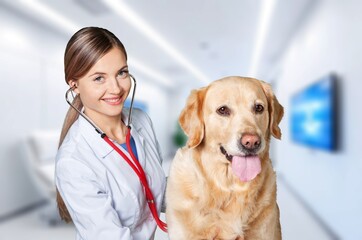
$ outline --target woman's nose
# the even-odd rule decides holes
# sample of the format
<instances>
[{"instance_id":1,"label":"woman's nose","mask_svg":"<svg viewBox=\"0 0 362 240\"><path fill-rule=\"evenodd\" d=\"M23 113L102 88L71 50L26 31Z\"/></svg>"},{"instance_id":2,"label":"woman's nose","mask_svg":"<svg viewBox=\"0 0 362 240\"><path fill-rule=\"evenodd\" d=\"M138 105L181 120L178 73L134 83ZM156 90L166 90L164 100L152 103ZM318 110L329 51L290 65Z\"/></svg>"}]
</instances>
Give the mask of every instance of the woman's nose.
<instances>
[{"instance_id":1,"label":"woman's nose","mask_svg":"<svg viewBox=\"0 0 362 240\"><path fill-rule=\"evenodd\" d=\"M117 79L118 78L112 78L110 82L109 91L110 93L115 94L120 94L121 90L121 87Z\"/></svg>"}]
</instances>

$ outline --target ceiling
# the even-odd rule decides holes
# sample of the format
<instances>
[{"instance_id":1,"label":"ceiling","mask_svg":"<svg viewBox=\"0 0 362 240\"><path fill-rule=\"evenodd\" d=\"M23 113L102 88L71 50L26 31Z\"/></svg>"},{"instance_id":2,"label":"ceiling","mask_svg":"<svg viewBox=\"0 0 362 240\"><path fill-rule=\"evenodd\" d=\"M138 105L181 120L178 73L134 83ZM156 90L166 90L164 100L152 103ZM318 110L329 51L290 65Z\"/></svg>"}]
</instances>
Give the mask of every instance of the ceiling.
<instances>
[{"instance_id":1,"label":"ceiling","mask_svg":"<svg viewBox=\"0 0 362 240\"><path fill-rule=\"evenodd\" d=\"M3 5L28 18L34 19L37 24L58 32L61 38L68 39L78 29L84 26L98 26L107 28L116 34L125 45L129 56L130 69L134 68L134 72L143 76L153 83L165 88L174 89L181 85L196 86L201 86L221 77L231 75L251 76L269 81L275 67L293 36L306 19L308 14L317 1L309 0L276 0L274 6L267 10L265 6L273 0L197 0L168 1L164 0L114 0L31 0L27 1L3 0ZM269 9L269 15L264 20L266 24L261 27L262 17L268 14Z\"/></svg>"}]
</instances>

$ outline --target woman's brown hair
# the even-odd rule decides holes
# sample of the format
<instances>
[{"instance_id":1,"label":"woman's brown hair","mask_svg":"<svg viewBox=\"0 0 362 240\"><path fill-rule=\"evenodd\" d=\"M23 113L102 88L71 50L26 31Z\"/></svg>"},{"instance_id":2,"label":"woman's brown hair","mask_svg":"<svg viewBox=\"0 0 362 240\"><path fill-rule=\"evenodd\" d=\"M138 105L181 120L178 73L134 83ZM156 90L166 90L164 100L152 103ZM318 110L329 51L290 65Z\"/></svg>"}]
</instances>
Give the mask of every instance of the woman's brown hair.
<instances>
[{"instance_id":1,"label":"woman's brown hair","mask_svg":"<svg viewBox=\"0 0 362 240\"><path fill-rule=\"evenodd\" d=\"M85 27L76 32L70 39L65 49L64 62L65 80L68 85L71 80L76 81L83 77L99 59L112 49L115 48L119 48L125 55L127 60L127 53L121 41L112 33L106 29L95 27ZM60 147L72 124L78 119L79 115L71 106L66 115L61 132L59 146ZM58 190L56 190L56 195L60 218L66 222L71 222L72 220L64 202ZM76 96L73 101L73 106L80 110L84 107L79 96Z\"/></svg>"}]
</instances>

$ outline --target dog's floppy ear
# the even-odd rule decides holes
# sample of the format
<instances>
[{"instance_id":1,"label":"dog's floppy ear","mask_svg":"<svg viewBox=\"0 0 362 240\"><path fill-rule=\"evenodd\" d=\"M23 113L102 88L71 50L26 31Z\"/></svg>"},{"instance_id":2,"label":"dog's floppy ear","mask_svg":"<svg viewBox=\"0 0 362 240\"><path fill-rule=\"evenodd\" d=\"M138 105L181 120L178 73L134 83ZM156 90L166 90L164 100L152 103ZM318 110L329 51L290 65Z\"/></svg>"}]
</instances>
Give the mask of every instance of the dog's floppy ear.
<instances>
[{"instance_id":1,"label":"dog's floppy ear","mask_svg":"<svg viewBox=\"0 0 362 240\"><path fill-rule=\"evenodd\" d=\"M192 148L198 146L202 141L204 137L204 122L202 114L202 108L206 91L206 88L202 88L198 90L193 90L188 98L185 106L180 115L179 120L180 125L183 130L188 137L188 141L187 143L188 147Z\"/></svg>"},{"instance_id":2,"label":"dog's floppy ear","mask_svg":"<svg viewBox=\"0 0 362 240\"><path fill-rule=\"evenodd\" d=\"M278 101L273 92L271 87L268 83L262 82L261 83L264 91L267 97L268 101L269 115L270 113L269 120L269 125L271 133L275 138L280 139L281 139L281 131L278 125L279 125L280 122L284 114L284 110L283 107Z\"/></svg>"}]
</instances>

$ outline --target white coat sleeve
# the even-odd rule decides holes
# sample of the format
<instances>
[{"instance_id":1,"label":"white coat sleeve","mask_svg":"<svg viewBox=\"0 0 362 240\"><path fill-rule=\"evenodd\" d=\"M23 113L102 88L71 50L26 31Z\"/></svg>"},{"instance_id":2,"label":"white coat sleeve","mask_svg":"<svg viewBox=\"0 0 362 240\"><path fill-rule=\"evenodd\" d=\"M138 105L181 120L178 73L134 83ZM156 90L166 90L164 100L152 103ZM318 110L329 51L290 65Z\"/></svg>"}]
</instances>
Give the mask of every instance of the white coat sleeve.
<instances>
[{"instance_id":1,"label":"white coat sleeve","mask_svg":"<svg viewBox=\"0 0 362 240\"><path fill-rule=\"evenodd\" d=\"M112 206L112 200L105 188L97 178L94 172L86 165L78 161L70 159L63 159L57 162L56 171L56 185L68 209L76 228L82 239L91 240L107 239L108 240L132 240L130 229L122 226L116 211Z\"/></svg>"}]
</instances>

